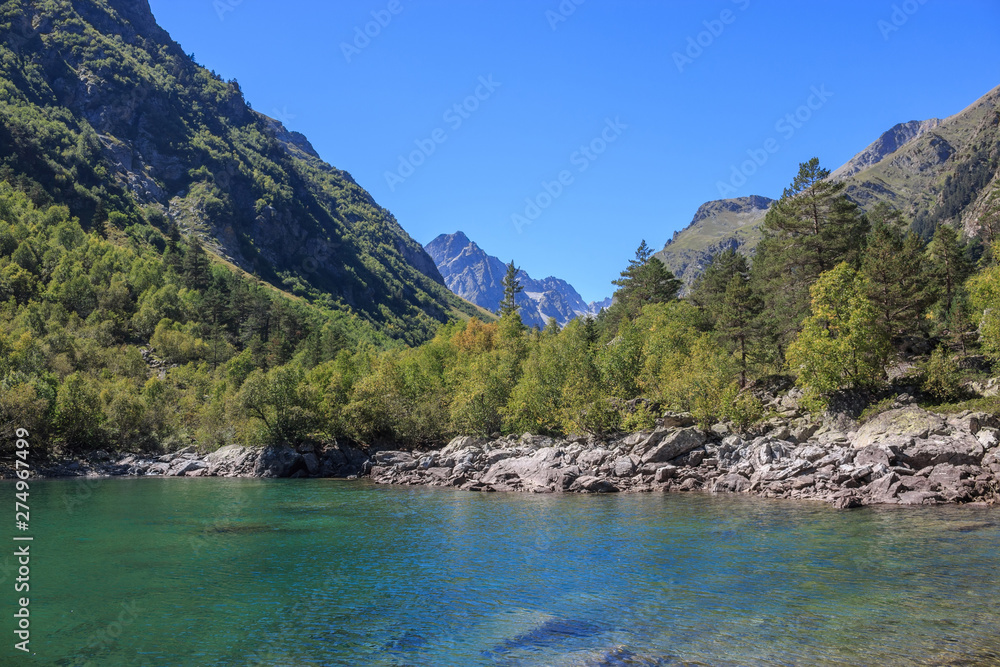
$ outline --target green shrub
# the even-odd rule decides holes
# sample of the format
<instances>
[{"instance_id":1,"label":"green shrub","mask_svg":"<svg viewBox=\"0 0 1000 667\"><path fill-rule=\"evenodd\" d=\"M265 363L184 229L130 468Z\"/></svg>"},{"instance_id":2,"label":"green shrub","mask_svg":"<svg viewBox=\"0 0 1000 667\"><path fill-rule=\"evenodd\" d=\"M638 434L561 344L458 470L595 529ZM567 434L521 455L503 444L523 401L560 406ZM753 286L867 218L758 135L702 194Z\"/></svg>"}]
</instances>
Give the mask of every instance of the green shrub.
<instances>
[{"instance_id":1,"label":"green shrub","mask_svg":"<svg viewBox=\"0 0 1000 667\"><path fill-rule=\"evenodd\" d=\"M921 388L926 393L932 396L938 401L943 403L956 401L966 397L967 393L962 384L964 373L951 356L941 347L934 351L924 367L924 380Z\"/></svg>"},{"instance_id":2,"label":"green shrub","mask_svg":"<svg viewBox=\"0 0 1000 667\"><path fill-rule=\"evenodd\" d=\"M737 432L744 433L754 425L761 422L765 415L765 409L762 401L749 391L741 390L738 382L733 382L727 387L722 396L720 406L720 418L732 424Z\"/></svg>"}]
</instances>

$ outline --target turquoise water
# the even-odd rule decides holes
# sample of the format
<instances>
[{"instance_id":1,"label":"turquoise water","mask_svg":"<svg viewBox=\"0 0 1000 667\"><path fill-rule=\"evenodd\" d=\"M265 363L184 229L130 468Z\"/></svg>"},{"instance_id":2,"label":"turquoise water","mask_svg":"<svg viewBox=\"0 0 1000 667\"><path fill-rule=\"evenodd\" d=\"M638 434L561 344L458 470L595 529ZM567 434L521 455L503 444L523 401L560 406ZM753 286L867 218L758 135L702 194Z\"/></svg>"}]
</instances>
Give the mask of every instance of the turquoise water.
<instances>
[{"instance_id":1,"label":"turquoise water","mask_svg":"<svg viewBox=\"0 0 1000 667\"><path fill-rule=\"evenodd\" d=\"M35 655L26 658L7 643L0 652L0 664L201 666L430 665L1000 665L1000 512L984 508L888 508L839 512L822 505L698 495L549 496L471 493L440 489L377 487L364 482L322 480L112 479L89 482L55 480L32 484L31 647ZM4 636L12 637L12 574L3 569ZM13 502L13 484L1 484L0 489Z\"/></svg>"}]
</instances>

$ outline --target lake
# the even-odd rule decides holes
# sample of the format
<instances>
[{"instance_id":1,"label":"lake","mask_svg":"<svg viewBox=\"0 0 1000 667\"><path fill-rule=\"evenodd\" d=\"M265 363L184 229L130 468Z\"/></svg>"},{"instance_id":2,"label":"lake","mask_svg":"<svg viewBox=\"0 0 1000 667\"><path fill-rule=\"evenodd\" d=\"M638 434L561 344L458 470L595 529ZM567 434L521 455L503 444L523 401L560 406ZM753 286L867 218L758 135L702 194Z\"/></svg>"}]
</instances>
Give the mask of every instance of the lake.
<instances>
[{"instance_id":1,"label":"lake","mask_svg":"<svg viewBox=\"0 0 1000 667\"><path fill-rule=\"evenodd\" d=\"M376 486L364 481L199 479L36 480L32 482L31 657L12 649L12 557L1 557L7 639L2 664L195 666L442 665L991 665L1000 664L1000 509L978 507L892 508L839 511L819 504L701 495L570 495L480 494L444 489ZM13 508L13 483L0 485Z\"/></svg>"}]
</instances>

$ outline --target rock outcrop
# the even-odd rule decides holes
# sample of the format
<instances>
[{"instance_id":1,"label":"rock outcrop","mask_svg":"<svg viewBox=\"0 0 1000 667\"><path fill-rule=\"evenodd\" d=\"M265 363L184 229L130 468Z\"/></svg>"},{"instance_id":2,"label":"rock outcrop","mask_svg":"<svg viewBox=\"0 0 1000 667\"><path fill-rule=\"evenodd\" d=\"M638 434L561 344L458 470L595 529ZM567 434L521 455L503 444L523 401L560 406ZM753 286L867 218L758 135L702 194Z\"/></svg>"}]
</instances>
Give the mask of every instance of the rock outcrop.
<instances>
[{"instance_id":1,"label":"rock outcrop","mask_svg":"<svg viewBox=\"0 0 1000 667\"><path fill-rule=\"evenodd\" d=\"M376 455L370 475L376 483L448 486L474 491L575 492L585 493L698 491L747 494L771 498L815 499L846 508L875 504L933 504L951 502L997 502L1000 489L1000 423L991 414L967 412L947 417L930 413L913 405L885 412L856 430L843 431L797 418L772 420L766 433L750 438L728 433L729 427L719 424L706 431L672 419L654 429L607 441L549 438L529 435L492 439L455 438L445 449L419 454L383 450Z\"/></svg>"},{"instance_id":2,"label":"rock outcrop","mask_svg":"<svg viewBox=\"0 0 1000 667\"><path fill-rule=\"evenodd\" d=\"M194 447L189 447L154 458L135 454L115 456L105 452L97 452L87 460L67 461L41 470L45 476L129 476L294 478L305 477L358 477L368 469L368 457L363 451L334 442L320 449L308 445L295 449L287 446L259 448L236 445L225 446L206 455L198 454Z\"/></svg>"}]
</instances>

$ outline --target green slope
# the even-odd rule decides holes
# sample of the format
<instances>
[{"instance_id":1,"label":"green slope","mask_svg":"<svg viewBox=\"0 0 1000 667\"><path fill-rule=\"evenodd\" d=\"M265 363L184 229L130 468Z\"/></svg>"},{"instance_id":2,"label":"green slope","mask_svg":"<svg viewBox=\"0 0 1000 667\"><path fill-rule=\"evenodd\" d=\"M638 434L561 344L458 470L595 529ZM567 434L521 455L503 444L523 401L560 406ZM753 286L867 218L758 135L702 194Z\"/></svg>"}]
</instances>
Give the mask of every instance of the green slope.
<instances>
[{"instance_id":1,"label":"green slope","mask_svg":"<svg viewBox=\"0 0 1000 667\"><path fill-rule=\"evenodd\" d=\"M700 206L689 226L677 233L656 256L679 278L689 286L715 253L731 248L751 252L761 237L759 227L772 200L765 197L750 196L739 198L711 201Z\"/></svg>"},{"instance_id":2,"label":"green slope","mask_svg":"<svg viewBox=\"0 0 1000 667\"><path fill-rule=\"evenodd\" d=\"M978 233L978 220L985 207L987 198L997 185L1000 158L1000 90L998 86L961 112L943 120L906 123L896 126L831 174L831 178L845 181L847 195L867 210L882 200L903 211L920 233L929 236L938 222L960 226L969 237ZM759 228L771 199L752 196L709 202L700 207L692 222L680 232L656 255L688 285L698 276L713 254L731 247L751 254L760 238Z\"/></svg>"},{"instance_id":3,"label":"green slope","mask_svg":"<svg viewBox=\"0 0 1000 667\"><path fill-rule=\"evenodd\" d=\"M1000 152L1000 87L997 87L959 113L945 119L937 126L870 167L844 179L848 195L866 209L882 200L903 211L921 233L929 235L937 223L961 225L968 234L974 234L978 229L977 220L985 198L997 180Z\"/></svg>"},{"instance_id":4,"label":"green slope","mask_svg":"<svg viewBox=\"0 0 1000 667\"><path fill-rule=\"evenodd\" d=\"M394 337L411 343L424 340L449 316L466 317L479 311L450 292L424 250L350 175L323 162L304 138L250 108L235 81L227 82L194 62L156 23L145 0L46 1L6 0L0 8L0 140L0 177L29 192L37 204L66 203L87 229L100 229L107 222L121 229L141 219L143 210L160 209L189 233L201 235L210 251L282 289L328 307L349 308Z\"/></svg>"}]
</instances>

